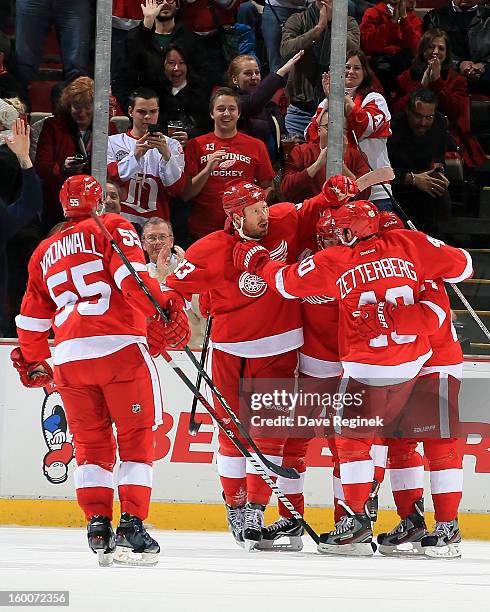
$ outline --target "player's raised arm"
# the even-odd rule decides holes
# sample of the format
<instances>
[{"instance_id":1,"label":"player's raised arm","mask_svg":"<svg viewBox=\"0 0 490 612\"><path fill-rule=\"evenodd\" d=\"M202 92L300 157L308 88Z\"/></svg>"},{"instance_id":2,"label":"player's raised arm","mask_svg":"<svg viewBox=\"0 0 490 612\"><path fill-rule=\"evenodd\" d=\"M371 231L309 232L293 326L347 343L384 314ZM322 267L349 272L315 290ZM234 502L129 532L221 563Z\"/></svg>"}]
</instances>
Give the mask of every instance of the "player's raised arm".
<instances>
[{"instance_id":1,"label":"player's raised arm","mask_svg":"<svg viewBox=\"0 0 490 612\"><path fill-rule=\"evenodd\" d=\"M428 278L435 279L442 278L444 282L453 283L458 283L469 278L473 275L473 267L471 255L466 250L448 245L442 241L427 235L422 232L417 232L405 230L410 239L417 247L421 256L421 261L424 268L424 278Z\"/></svg>"}]
</instances>

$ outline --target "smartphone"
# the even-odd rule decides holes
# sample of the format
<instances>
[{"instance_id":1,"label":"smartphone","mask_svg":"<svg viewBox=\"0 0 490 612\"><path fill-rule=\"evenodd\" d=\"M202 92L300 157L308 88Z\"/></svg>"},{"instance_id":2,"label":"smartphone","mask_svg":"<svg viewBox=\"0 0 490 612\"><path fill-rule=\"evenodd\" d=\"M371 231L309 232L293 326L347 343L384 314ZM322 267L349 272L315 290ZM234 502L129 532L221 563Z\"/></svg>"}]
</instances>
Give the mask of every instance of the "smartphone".
<instances>
[{"instance_id":1,"label":"smartphone","mask_svg":"<svg viewBox=\"0 0 490 612\"><path fill-rule=\"evenodd\" d=\"M149 124L148 127L148 132L151 134L155 133L160 131L158 124Z\"/></svg>"},{"instance_id":2,"label":"smartphone","mask_svg":"<svg viewBox=\"0 0 490 612\"><path fill-rule=\"evenodd\" d=\"M436 178L439 178L445 175L445 173L444 169L440 167L435 167L429 174L432 176Z\"/></svg>"},{"instance_id":3,"label":"smartphone","mask_svg":"<svg viewBox=\"0 0 490 612\"><path fill-rule=\"evenodd\" d=\"M83 155L79 153L73 156L73 159L80 163L85 163L88 161L86 157Z\"/></svg>"}]
</instances>

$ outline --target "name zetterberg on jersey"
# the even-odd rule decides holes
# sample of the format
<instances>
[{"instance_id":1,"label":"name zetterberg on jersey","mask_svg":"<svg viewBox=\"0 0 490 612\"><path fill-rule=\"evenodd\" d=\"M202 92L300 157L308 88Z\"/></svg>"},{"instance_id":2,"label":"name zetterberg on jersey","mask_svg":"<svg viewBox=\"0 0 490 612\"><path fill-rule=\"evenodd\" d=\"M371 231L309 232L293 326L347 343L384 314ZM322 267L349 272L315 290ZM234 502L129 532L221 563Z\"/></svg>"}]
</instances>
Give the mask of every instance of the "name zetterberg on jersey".
<instances>
[{"instance_id":1,"label":"name zetterberg on jersey","mask_svg":"<svg viewBox=\"0 0 490 612\"><path fill-rule=\"evenodd\" d=\"M104 255L96 250L94 235L90 234L90 245L87 247L85 243L85 237L82 232L77 232L62 237L51 244L40 262L43 274L45 276L50 266L57 262L63 257L81 252L90 253L102 258Z\"/></svg>"},{"instance_id":2,"label":"name zetterberg on jersey","mask_svg":"<svg viewBox=\"0 0 490 612\"><path fill-rule=\"evenodd\" d=\"M407 278L417 282L417 276L413 262L394 257L388 257L357 265L343 273L336 282L339 287L342 300L352 291L360 285L370 282L391 277Z\"/></svg>"}]
</instances>

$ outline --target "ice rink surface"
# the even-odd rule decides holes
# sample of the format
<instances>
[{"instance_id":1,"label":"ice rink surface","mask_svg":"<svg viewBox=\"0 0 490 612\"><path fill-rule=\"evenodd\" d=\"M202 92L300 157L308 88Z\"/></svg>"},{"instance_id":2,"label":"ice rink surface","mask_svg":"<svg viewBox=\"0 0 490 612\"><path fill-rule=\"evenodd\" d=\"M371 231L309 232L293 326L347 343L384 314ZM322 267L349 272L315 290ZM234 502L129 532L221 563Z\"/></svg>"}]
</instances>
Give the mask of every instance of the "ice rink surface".
<instances>
[{"instance_id":1,"label":"ice rink surface","mask_svg":"<svg viewBox=\"0 0 490 612\"><path fill-rule=\"evenodd\" d=\"M0 527L0 590L70 590L70 607L42 607L46 610L137 612L320 612L380 611L405 612L481 612L490 610L490 542L464 541L462 560L401 559L385 558L379 555L366 559L330 557L316 554L314 543L304 536L305 547L301 553L271 552L247 553L237 547L227 533L150 531L162 548L159 564L155 568L98 567L95 555L87 549L85 530L72 529Z\"/></svg>"}]
</instances>

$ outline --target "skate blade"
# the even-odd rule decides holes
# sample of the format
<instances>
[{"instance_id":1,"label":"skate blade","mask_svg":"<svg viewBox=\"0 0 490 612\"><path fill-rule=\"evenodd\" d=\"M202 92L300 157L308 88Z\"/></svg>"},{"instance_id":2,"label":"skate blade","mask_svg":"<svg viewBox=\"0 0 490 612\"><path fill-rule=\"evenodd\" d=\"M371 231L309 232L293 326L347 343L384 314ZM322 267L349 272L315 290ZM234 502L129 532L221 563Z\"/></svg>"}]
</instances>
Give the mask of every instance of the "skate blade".
<instances>
[{"instance_id":1,"label":"skate blade","mask_svg":"<svg viewBox=\"0 0 490 612\"><path fill-rule=\"evenodd\" d=\"M424 552L421 546L421 542L405 542L407 543L399 544L394 546L386 545L382 545L378 544L378 549L380 553L385 556L398 557L402 557L423 556Z\"/></svg>"},{"instance_id":2,"label":"skate blade","mask_svg":"<svg viewBox=\"0 0 490 612\"><path fill-rule=\"evenodd\" d=\"M424 547L423 551L426 557L439 559L442 558L452 559L455 558L461 558L462 554L460 549L459 544L450 544L443 546L439 547L433 546L428 547Z\"/></svg>"},{"instance_id":3,"label":"skate blade","mask_svg":"<svg viewBox=\"0 0 490 612\"><path fill-rule=\"evenodd\" d=\"M124 547L117 547L114 556L114 563L119 565L134 566L154 566L158 563L159 557L159 553L135 553L130 548Z\"/></svg>"},{"instance_id":4,"label":"skate blade","mask_svg":"<svg viewBox=\"0 0 490 612\"><path fill-rule=\"evenodd\" d=\"M113 561L114 555L112 552L108 553L106 553L102 550L98 550L97 553L99 567L109 567L113 565Z\"/></svg>"},{"instance_id":5,"label":"skate blade","mask_svg":"<svg viewBox=\"0 0 490 612\"><path fill-rule=\"evenodd\" d=\"M283 536L284 539L289 538L289 543L276 540L266 540L264 539L257 543L256 548L257 550L268 551L301 551L303 548L303 542L301 536Z\"/></svg>"},{"instance_id":6,"label":"skate blade","mask_svg":"<svg viewBox=\"0 0 490 612\"><path fill-rule=\"evenodd\" d=\"M262 541L251 540L245 539L244 543L244 547L246 551L247 552L251 552L257 550L261 550L258 547L261 542Z\"/></svg>"},{"instance_id":7,"label":"skate blade","mask_svg":"<svg viewBox=\"0 0 490 612\"><path fill-rule=\"evenodd\" d=\"M374 555L375 549L369 541L368 543L359 543L338 545L321 543L317 544L317 551L321 554L326 554L346 556L356 556L369 557Z\"/></svg>"}]
</instances>

